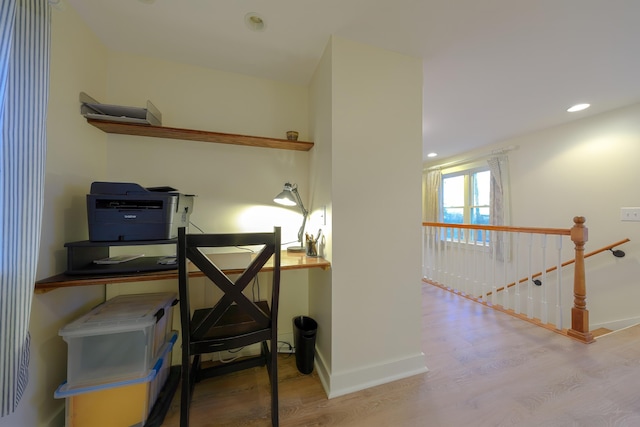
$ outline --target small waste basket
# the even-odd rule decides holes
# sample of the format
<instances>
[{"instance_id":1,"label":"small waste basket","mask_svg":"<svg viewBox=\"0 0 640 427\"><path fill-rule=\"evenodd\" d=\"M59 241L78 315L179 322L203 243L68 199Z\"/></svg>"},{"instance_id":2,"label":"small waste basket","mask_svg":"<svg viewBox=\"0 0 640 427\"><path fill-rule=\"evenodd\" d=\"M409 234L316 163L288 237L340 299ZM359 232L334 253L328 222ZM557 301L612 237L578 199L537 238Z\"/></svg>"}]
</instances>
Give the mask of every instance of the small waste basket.
<instances>
[{"instance_id":1,"label":"small waste basket","mask_svg":"<svg viewBox=\"0 0 640 427\"><path fill-rule=\"evenodd\" d=\"M297 369L304 374L309 374L313 371L316 335L317 331L317 322L310 317L302 316L298 316L293 319L294 333L294 342L296 362Z\"/></svg>"}]
</instances>

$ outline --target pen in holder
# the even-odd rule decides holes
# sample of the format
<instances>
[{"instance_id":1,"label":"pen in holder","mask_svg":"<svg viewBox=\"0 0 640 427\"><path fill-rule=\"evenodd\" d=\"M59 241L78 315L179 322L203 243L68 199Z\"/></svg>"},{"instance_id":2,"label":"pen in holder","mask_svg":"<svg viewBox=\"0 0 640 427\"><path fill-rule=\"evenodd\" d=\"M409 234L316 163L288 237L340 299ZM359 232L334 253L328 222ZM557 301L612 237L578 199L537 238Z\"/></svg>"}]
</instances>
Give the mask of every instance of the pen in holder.
<instances>
[{"instance_id":1,"label":"pen in holder","mask_svg":"<svg viewBox=\"0 0 640 427\"><path fill-rule=\"evenodd\" d=\"M312 256L317 257L318 255L318 249L317 245L321 234L321 230L320 229L316 238L312 235L306 234L306 255L308 256Z\"/></svg>"}]
</instances>

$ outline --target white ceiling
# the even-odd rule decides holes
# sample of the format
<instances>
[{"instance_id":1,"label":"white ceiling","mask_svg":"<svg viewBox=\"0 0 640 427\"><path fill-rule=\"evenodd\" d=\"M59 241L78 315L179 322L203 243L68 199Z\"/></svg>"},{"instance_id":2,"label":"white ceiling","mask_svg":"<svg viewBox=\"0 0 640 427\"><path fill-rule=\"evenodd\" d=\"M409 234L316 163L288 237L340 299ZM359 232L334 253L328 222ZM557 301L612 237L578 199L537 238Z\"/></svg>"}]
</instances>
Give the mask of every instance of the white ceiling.
<instances>
[{"instance_id":1,"label":"white ceiling","mask_svg":"<svg viewBox=\"0 0 640 427\"><path fill-rule=\"evenodd\" d=\"M631 104L640 102L640 0L154 0L61 0L75 9L106 46L112 49L304 85L308 84L331 34L424 59L424 153L435 151L442 158L533 131ZM245 26L244 17L249 12L259 13L267 24L263 32L252 32ZM577 102L591 102L592 108L579 113L568 114L565 109Z\"/></svg>"}]
</instances>

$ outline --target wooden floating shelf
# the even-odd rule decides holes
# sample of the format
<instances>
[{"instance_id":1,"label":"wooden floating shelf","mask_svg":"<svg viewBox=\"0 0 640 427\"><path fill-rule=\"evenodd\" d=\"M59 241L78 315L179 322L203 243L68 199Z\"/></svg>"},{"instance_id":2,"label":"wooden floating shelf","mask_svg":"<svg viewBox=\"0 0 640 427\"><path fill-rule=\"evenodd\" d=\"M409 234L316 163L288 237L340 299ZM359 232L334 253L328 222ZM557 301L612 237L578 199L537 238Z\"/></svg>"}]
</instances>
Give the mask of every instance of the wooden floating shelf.
<instances>
[{"instance_id":1,"label":"wooden floating shelf","mask_svg":"<svg viewBox=\"0 0 640 427\"><path fill-rule=\"evenodd\" d=\"M314 142L293 141L282 139L260 137L212 132L205 131L158 126L107 121L91 119L87 119L88 123L98 128L107 133L174 139L218 143L267 148L283 149L301 151L308 151L314 146Z\"/></svg>"}]
</instances>

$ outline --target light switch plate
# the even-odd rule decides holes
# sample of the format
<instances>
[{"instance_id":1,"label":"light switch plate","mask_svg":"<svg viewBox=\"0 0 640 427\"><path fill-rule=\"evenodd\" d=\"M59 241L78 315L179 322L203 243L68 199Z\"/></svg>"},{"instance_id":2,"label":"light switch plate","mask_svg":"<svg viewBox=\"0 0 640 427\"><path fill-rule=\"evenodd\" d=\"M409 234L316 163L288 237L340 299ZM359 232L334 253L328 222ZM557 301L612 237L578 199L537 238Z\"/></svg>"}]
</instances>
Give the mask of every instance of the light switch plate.
<instances>
[{"instance_id":1,"label":"light switch plate","mask_svg":"<svg viewBox=\"0 0 640 427\"><path fill-rule=\"evenodd\" d=\"M631 221L640 222L640 207L622 207L620 213L620 217L621 221Z\"/></svg>"}]
</instances>

